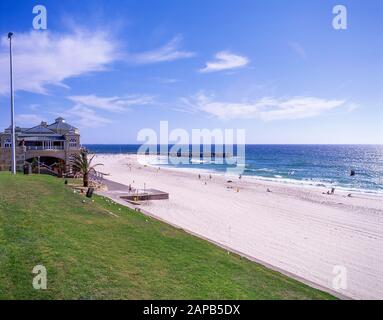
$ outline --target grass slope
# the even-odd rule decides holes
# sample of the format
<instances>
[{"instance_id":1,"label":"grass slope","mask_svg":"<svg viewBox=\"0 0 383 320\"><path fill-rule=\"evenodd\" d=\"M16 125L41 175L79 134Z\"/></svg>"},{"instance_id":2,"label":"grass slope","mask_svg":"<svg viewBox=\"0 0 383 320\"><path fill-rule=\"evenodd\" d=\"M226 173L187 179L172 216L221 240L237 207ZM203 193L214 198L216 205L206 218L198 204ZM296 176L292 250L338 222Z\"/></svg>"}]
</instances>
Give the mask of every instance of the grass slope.
<instances>
[{"instance_id":1,"label":"grass slope","mask_svg":"<svg viewBox=\"0 0 383 320\"><path fill-rule=\"evenodd\" d=\"M118 205L109 203L101 197L95 197L93 202L82 203L83 197L64 185L62 180L46 176L15 176L0 172L0 299L331 299L331 295L321 292L245 259L241 258L182 231ZM34 290L32 286L32 268L39 264L45 265L48 272L48 290ZM118 219L107 213L118 214Z\"/></svg>"}]
</instances>

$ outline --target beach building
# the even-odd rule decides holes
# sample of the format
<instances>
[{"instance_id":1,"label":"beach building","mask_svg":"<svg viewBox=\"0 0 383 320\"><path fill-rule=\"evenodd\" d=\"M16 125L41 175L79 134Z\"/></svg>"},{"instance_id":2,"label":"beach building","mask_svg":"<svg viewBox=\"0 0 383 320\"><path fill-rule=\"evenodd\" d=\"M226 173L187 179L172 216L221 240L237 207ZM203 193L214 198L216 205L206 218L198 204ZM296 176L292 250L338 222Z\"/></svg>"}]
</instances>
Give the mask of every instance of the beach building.
<instances>
[{"instance_id":1,"label":"beach building","mask_svg":"<svg viewBox=\"0 0 383 320\"><path fill-rule=\"evenodd\" d=\"M59 168L64 172L71 172L74 155L80 152L80 137L79 130L66 122L64 118L58 117L52 125L42 121L39 125L29 128L25 128L15 127L16 145L16 162L18 170L22 170L27 164L37 163L47 168ZM7 128L0 135L0 170L10 170L11 164L12 145L11 132L11 128Z\"/></svg>"}]
</instances>

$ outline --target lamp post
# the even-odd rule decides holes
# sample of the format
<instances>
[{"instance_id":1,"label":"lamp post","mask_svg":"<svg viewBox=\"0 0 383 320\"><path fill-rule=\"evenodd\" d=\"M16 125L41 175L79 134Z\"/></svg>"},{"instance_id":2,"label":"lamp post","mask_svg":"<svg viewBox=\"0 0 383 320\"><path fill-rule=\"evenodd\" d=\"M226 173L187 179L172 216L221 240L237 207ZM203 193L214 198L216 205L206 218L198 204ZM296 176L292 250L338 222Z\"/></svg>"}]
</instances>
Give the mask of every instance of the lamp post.
<instances>
[{"instance_id":1,"label":"lamp post","mask_svg":"<svg viewBox=\"0 0 383 320\"><path fill-rule=\"evenodd\" d=\"M10 32L8 33L10 56L10 79L11 101L11 128L12 150L11 158L12 166L12 174L16 174L16 148L15 129L14 108L14 97L13 76L13 67L12 46L12 38L13 34L14 33Z\"/></svg>"}]
</instances>

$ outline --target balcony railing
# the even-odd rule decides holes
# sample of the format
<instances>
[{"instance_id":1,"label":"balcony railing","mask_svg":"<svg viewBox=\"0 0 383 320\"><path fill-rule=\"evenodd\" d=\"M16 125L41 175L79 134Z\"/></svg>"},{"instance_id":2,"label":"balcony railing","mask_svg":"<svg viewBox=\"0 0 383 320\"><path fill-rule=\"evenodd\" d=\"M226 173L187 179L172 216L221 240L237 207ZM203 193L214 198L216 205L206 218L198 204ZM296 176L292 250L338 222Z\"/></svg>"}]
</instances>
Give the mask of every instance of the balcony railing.
<instances>
[{"instance_id":1,"label":"balcony railing","mask_svg":"<svg viewBox=\"0 0 383 320\"><path fill-rule=\"evenodd\" d=\"M30 146L26 146L26 150L29 151L41 151L45 150L49 151L60 150L64 150L64 147L62 146Z\"/></svg>"}]
</instances>

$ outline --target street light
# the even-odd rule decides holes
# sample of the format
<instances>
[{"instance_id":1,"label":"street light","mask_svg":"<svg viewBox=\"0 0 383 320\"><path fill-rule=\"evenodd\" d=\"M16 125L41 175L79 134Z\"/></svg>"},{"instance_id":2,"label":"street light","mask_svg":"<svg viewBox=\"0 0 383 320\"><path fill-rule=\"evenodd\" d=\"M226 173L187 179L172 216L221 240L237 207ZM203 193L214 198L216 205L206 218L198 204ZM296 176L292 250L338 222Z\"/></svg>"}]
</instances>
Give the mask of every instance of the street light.
<instances>
[{"instance_id":1,"label":"street light","mask_svg":"<svg viewBox=\"0 0 383 320\"><path fill-rule=\"evenodd\" d=\"M13 77L13 67L12 46L12 39L13 33L9 31L8 36L9 41L10 59L10 79L11 101L11 128L12 150L11 158L12 166L12 173L16 175L16 148L15 144L16 144L15 133L15 129L14 108L14 98Z\"/></svg>"}]
</instances>

